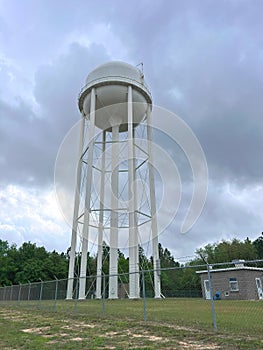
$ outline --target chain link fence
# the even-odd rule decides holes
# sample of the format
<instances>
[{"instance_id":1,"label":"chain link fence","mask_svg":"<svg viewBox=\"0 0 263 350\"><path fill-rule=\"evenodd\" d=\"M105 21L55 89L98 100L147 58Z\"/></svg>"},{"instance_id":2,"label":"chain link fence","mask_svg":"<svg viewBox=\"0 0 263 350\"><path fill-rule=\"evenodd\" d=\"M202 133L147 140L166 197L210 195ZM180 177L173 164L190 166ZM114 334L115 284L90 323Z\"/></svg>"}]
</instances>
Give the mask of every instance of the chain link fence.
<instances>
[{"instance_id":1,"label":"chain link fence","mask_svg":"<svg viewBox=\"0 0 263 350\"><path fill-rule=\"evenodd\" d=\"M97 276L86 276L86 300L78 300L78 291L80 278L76 276L73 282L73 295L71 300L66 300L68 279L37 282L0 287L0 305L23 308L36 308L40 310L71 315L79 315L89 319L103 318L120 320L127 319L173 323L184 326L204 328L212 328L216 331L227 332L240 332L250 334L261 332L263 320L263 294L262 290L263 278L263 260L255 260L251 261L238 261L216 264L208 264L160 269L162 288L162 299L154 299L153 276L153 270L140 270L140 299L129 299L129 274L123 273L118 275L118 290L119 298L112 300L108 298L109 280L109 275L102 275L102 281L101 299L96 299L96 286ZM195 290L190 286L196 285ZM185 286L178 289L177 286Z\"/></svg>"}]
</instances>

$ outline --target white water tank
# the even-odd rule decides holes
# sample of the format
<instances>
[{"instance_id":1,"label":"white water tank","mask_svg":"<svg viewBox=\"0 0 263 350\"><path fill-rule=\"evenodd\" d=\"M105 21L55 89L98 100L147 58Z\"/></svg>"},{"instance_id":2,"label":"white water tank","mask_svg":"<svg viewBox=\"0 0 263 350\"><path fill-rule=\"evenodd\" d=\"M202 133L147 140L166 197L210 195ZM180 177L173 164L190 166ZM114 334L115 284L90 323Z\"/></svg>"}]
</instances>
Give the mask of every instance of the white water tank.
<instances>
[{"instance_id":1,"label":"white water tank","mask_svg":"<svg viewBox=\"0 0 263 350\"><path fill-rule=\"evenodd\" d=\"M132 86L133 118L134 126L138 125L145 117L147 107L152 104L152 97L145 83L143 74L138 68L126 63L118 61L114 61L99 66L90 73L86 80L86 84L80 92L78 103L80 111L84 113L88 118L90 112L91 90L95 87L96 101L96 113L95 124L99 129L111 131L112 120L118 120L120 123L120 131L127 131L127 124L128 120L127 111L127 106L128 86Z\"/></svg>"}]
</instances>

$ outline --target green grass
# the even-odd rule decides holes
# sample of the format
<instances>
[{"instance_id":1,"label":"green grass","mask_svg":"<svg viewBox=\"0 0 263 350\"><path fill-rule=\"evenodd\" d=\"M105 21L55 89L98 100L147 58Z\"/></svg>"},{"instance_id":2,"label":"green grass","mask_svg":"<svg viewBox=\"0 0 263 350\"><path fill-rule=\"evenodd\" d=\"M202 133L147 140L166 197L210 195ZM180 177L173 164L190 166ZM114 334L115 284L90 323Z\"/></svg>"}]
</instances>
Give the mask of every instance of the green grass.
<instances>
[{"instance_id":1,"label":"green grass","mask_svg":"<svg viewBox=\"0 0 263 350\"><path fill-rule=\"evenodd\" d=\"M56 312L54 312L54 302L49 301L35 302L28 302L0 304L0 349L102 349L242 349L263 349L263 341L262 327L263 321L263 302L257 301L215 301L217 315L218 333L214 333L210 302L200 299L179 298L161 300L147 299L147 321L143 322L143 300L105 300L104 319L102 315L102 301L96 300L89 300L76 303L72 301L56 301Z\"/></svg>"}]
</instances>

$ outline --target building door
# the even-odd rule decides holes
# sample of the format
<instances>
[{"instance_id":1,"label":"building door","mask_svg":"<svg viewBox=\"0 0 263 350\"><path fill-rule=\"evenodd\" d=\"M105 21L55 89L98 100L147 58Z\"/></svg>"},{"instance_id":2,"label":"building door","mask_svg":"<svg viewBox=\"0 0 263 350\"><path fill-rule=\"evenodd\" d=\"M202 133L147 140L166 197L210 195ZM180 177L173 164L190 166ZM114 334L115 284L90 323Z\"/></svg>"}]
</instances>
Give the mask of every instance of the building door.
<instances>
[{"instance_id":1,"label":"building door","mask_svg":"<svg viewBox=\"0 0 263 350\"><path fill-rule=\"evenodd\" d=\"M262 300L263 298L263 296L262 283L260 278L256 278L255 281L256 279L256 285L259 299Z\"/></svg>"},{"instance_id":2,"label":"building door","mask_svg":"<svg viewBox=\"0 0 263 350\"><path fill-rule=\"evenodd\" d=\"M205 298L206 300L210 300L211 299L210 288L209 280L204 280L204 286Z\"/></svg>"}]
</instances>

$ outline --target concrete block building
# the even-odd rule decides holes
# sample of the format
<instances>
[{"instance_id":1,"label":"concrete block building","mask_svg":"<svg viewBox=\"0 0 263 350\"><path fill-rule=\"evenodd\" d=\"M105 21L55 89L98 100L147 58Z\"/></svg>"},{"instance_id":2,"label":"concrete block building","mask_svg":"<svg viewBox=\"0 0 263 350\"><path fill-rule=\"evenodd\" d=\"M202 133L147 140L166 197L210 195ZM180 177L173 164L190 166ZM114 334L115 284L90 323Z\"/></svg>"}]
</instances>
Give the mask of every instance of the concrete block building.
<instances>
[{"instance_id":1,"label":"concrete block building","mask_svg":"<svg viewBox=\"0 0 263 350\"><path fill-rule=\"evenodd\" d=\"M211 269L210 273L212 285L212 294L213 298L216 294L220 299L231 300L263 300L263 292L262 288L263 280L263 268L252 267L244 266L242 264L231 268ZM201 279L202 293L204 299L211 299L210 287L207 270L203 270L195 272L200 275Z\"/></svg>"}]
</instances>

